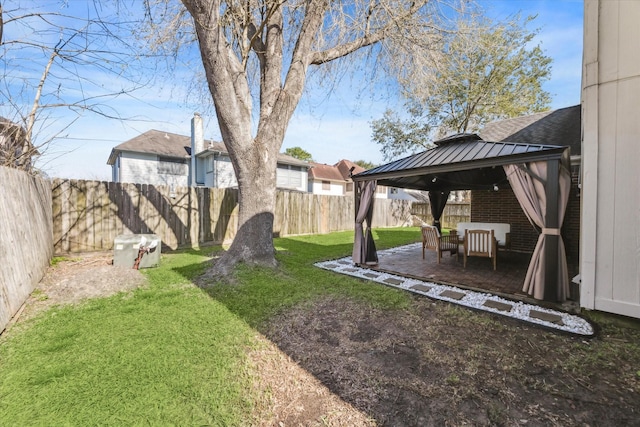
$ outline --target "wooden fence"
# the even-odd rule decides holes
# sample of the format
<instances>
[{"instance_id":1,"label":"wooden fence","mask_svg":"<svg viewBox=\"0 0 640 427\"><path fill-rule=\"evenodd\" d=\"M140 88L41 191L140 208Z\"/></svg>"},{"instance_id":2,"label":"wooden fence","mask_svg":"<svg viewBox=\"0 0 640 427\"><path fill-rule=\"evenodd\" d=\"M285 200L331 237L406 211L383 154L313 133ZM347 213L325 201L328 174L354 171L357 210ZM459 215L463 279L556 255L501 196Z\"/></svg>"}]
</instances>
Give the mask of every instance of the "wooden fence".
<instances>
[{"instance_id":1,"label":"wooden fence","mask_svg":"<svg viewBox=\"0 0 640 427\"><path fill-rule=\"evenodd\" d=\"M455 228L459 222L467 222L471 221L471 202L448 202L445 206L441 220L442 227L447 228ZM411 209L411 214L417 217L425 223L432 224L433 220L433 216L431 215L430 206L428 203L413 203Z\"/></svg>"},{"instance_id":2,"label":"wooden fence","mask_svg":"<svg viewBox=\"0 0 640 427\"><path fill-rule=\"evenodd\" d=\"M56 253L71 253L106 250L111 250L115 237L121 234L153 233L160 237L164 246L173 249L180 247L196 247L203 244L228 242L233 239L237 230L237 189L197 188L176 188L172 192L170 187L93 181L55 179L52 183L54 244ZM309 234L318 234L354 229L354 201L352 197L316 195L305 193L277 191L274 221L274 234L278 236ZM389 227L406 225L410 223L411 203L406 201L379 199L374 204L374 227Z\"/></svg>"},{"instance_id":3,"label":"wooden fence","mask_svg":"<svg viewBox=\"0 0 640 427\"><path fill-rule=\"evenodd\" d=\"M51 194L49 183L39 178L35 178L21 171L0 166L0 256L0 333L4 330L11 319L20 309L27 298L43 276L53 253Z\"/></svg>"}]
</instances>

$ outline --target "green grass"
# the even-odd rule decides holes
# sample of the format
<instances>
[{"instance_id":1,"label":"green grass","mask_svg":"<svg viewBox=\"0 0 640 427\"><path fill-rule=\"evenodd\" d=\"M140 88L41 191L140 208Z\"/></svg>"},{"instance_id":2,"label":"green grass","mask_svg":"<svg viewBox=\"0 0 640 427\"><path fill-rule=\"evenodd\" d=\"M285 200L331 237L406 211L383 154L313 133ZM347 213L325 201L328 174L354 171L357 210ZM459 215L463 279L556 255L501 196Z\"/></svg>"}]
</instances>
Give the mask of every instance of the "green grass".
<instances>
[{"instance_id":1,"label":"green grass","mask_svg":"<svg viewBox=\"0 0 640 427\"><path fill-rule=\"evenodd\" d=\"M200 258L190 253L165 256L161 269L150 270L151 287L129 294L94 300L78 308L67 307L50 311L35 321L32 327L4 342L0 348L0 417L5 425L124 425L136 424L157 425L237 425L250 409L251 401L246 392L250 379L246 374L243 355L252 338L252 330L222 305L194 287L184 286L189 280L174 271Z\"/></svg>"},{"instance_id":2,"label":"green grass","mask_svg":"<svg viewBox=\"0 0 640 427\"><path fill-rule=\"evenodd\" d=\"M67 261L73 261L77 259L78 258L70 258L62 256L56 256L58 257L53 257L50 261L50 265L54 267L58 265L59 263Z\"/></svg>"},{"instance_id":3,"label":"green grass","mask_svg":"<svg viewBox=\"0 0 640 427\"><path fill-rule=\"evenodd\" d=\"M206 269L210 254L221 249L192 250L163 255L160 268L144 270L151 286L129 293L91 301L79 306L52 309L30 321L29 326L0 339L0 418L2 425L241 425L249 423L256 396L250 391L254 373L247 367L247 351L253 344L254 331L282 309L327 295L358 299L377 306L393 309L407 306L408 298L405 293L313 267L313 262L345 256L351 254L353 233L344 232L327 235L275 239L280 267L276 270L242 267L237 272L235 284L215 284L206 293L192 284L192 279ZM379 249L416 241L419 233L414 229L374 230Z\"/></svg>"},{"instance_id":4,"label":"green grass","mask_svg":"<svg viewBox=\"0 0 640 427\"><path fill-rule=\"evenodd\" d=\"M406 293L392 289L373 285L365 281L323 270L312 265L316 262L351 255L354 233L343 232L319 236L304 236L276 239L277 258L281 266L275 273L272 269L240 267L237 272L237 279L242 286L214 285L208 290L209 294L251 325L256 327L281 310L305 301L310 301L322 296L339 296L366 301L374 306L389 308L403 308L409 303ZM415 241L418 231L414 229L395 229L393 230L374 230L374 236L379 242L379 249L391 247Z\"/></svg>"}]
</instances>

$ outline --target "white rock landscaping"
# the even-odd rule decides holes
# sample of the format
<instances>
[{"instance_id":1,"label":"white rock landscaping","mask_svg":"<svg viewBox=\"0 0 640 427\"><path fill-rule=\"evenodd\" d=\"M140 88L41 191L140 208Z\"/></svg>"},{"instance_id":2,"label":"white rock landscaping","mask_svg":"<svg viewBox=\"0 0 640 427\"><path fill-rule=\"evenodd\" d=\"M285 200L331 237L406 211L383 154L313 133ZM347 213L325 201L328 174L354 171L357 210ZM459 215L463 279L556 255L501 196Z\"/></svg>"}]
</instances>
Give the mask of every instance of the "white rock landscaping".
<instances>
[{"instance_id":1,"label":"white rock landscaping","mask_svg":"<svg viewBox=\"0 0 640 427\"><path fill-rule=\"evenodd\" d=\"M339 273L357 277L418 294L434 299L441 300L471 308L513 318L552 329L584 336L594 336L594 330L591 324L582 317L568 313L508 299L487 293L483 293L416 279L372 270L355 266L350 256L341 259L319 262L314 266ZM414 251L420 243L379 251L378 255Z\"/></svg>"}]
</instances>

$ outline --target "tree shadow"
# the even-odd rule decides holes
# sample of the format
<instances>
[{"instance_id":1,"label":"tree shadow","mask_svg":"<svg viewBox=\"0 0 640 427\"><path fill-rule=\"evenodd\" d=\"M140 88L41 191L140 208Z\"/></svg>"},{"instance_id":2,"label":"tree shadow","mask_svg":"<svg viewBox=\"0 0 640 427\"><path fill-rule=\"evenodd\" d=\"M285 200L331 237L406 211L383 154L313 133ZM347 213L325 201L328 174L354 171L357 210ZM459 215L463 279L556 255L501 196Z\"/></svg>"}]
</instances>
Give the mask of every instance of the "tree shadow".
<instances>
[{"instance_id":1,"label":"tree shadow","mask_svg":"<svg viewBox=\"0 0 640 427\"><path fill-rule=\"evenodd\" d=\"M111 249L115 238L121 234L157 234L162 240L162 247L165 251L187 246L192 247L202 244L221 243L233 237L235 231L233 213L237 205L237 189L186 188L174 189L164 186L141 184L71 180L54 180L52 188L55 244L56 252L76 252Z\"/></svg>"},{"instance_id":2,"label":"tree shadow","mask_svg":"<svg viewBox=\"0 0 640 427\"><path fill-rule=\"evenodd\" d=\"M404 301L408 298L407 294L381 286L372 286L369 282L323 270L314 266L315 262L345 257L351 254L353 246L353 231L322 236L299 236L275 239L274 243L279 255L280 268L275 270L257 267L240 267L236 283L218 283L205 289L209 297L222 304L233 314L261 333L333 393L382 425L420 425L418 414L429 410L424 396L408 389L401 383L405 380L416 384L424 371L415 371L412 366L419 362L420 352L411 341L414 336L403 329L405 325L395 318L404 316L400 310L376 308L375 298L367 298L367 294L395 294ZM418 232L416 228L395 230L374 229L376 244L384 248L415 239ZM212 261L204 261L174 269L191 281L197 282L196 272L205 270ZM449 372L443 369L430 378L441 381ZM359 293L335 291L342 287L359 288ZM392 322L384 316L392 312Z\"/></svg>"}]
</instances>

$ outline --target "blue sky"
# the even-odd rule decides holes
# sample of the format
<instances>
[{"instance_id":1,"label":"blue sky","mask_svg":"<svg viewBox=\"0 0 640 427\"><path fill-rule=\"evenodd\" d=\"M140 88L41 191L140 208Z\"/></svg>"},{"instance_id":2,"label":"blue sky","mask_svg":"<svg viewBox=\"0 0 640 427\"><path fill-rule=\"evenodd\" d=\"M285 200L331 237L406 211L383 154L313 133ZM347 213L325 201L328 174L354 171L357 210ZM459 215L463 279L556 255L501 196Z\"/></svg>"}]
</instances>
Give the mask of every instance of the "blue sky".
<instances>
[{"instance_id":1,"label":"blue sky","mask_svg":"<svg viewBox=\"0 0 640 427\"><path fill-rule=\"evenodd\" d=\"M186 135L190 133L190 119L198 107L186 104L184 95L188 89L179 85L167 84L145 88L129 96L120 96L107 102L108 107L127 117L135 116L137 120L122 122L86 113L65 130L66 138L57 139L36 164L52 177L110 180L111 171L106 162L112 147L150 129L156 129ZM370 121L380 117L386 108L398 108L398 100L386 97L375 98L352 89L353 82L346 77L329 95L316 91L308 93L291 121L282 149L299 146L311 153L317 162L332 164L344 158L352 160L362 159L376 163L384 163L379 148L371 139ZM537 19L529 25L529 29L540 28L538 39L545 54L553 58L552 75L544 88L552 94L552 108L556 109L578 104L580 99L582 44L583 2L579 0L484 0L479 2L492 18L505 18L521 11L523 15L537 15ZM205 115L205 138L220 140L215 120ZM117 88L119 84L111 79L100 83L102 87L112 85ZM74 4L81 0L67 0ZM60 116L60 124L66 117Z\"/></svg>"}]
</instances>

